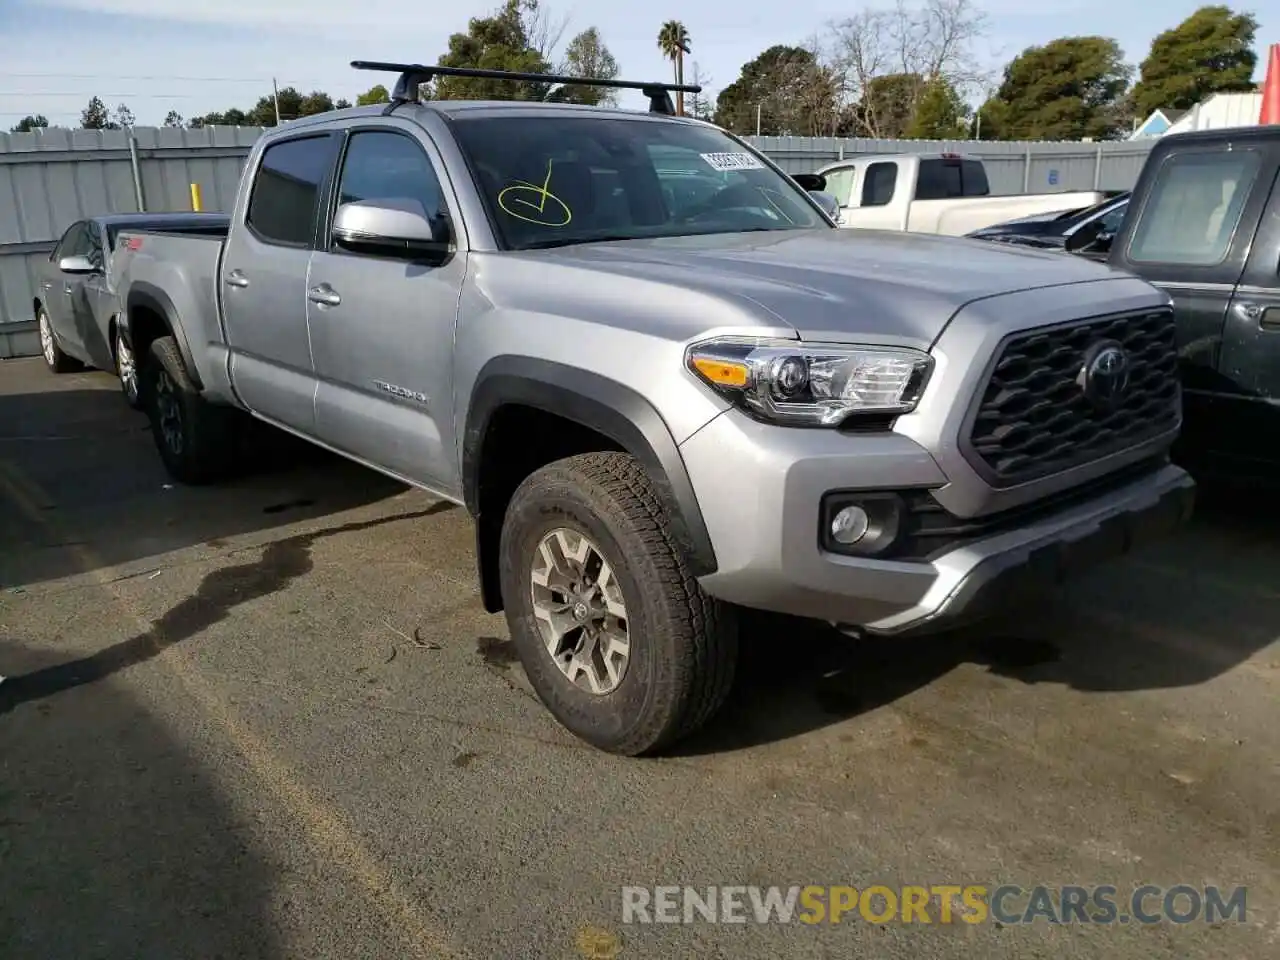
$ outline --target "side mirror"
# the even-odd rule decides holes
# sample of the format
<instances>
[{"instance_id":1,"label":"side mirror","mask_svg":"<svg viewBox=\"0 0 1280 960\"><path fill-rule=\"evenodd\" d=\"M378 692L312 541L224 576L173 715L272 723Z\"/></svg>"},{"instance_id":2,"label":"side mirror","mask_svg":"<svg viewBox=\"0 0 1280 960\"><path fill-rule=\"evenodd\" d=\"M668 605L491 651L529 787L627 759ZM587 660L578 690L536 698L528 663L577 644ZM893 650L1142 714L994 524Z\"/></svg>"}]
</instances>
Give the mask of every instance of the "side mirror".
<instances>
[{"instance_id":1,"label":"side mirror","mask_svg":"<svg viewBox=\"0 0 1280 960\"><path fill-rule=\"evenodd\" d=\"M821 191L814 191L810 190L809 194L814 200L833 221L839 222L840 218L840 205L838 200L834 195Z\"/></svg>"},{"instance_id":2,"label":"side mirror","mask_svg":"<svg viewBox=\"0 0 1280 960\"><path fill-rule=\"evenodd\" d=\"M448 256L452 243L452 232L448 217L442 214L429 218L418 200L395 198L344 203L338 207L333 224L333 236L336 244L354 251L404 256L422 256L441 259Z\"/></svg>"},{"instance_id":3,"label":"side mirror","mask_svg":"<svg viewBox=\"0 0 1280 960\"><path fill-rule=\"evenodd\" d=\"M76 275L86 275L95 273L99 270L88 257L83 255L73 255L62 257L58 263L58 267L61 272Z\"/></svg>"},{"instance_id":4,"label":"side mirror","mask_svg":"<svg viewBox=\"0 0 1280 960\"><path fill-rule=\"evenodd\" d=\"M1108 230L1100 221L1087 225L1068 238L1065 247L1067 252L1100 256L1108 256L1116 236L1116 232Z\"/></svg>"},{"instance_id":5,"label":"side mirror","mask_svg":"<svg viewBox=\"0 0 1280 960\"><path fill-rule=\"evenodd\" d=\"M817 192L824 191L826 187L826 177L820 174L814 173L808 173L806 174L792 174L791 177L800 187L808 192Z\"/></svg>"}]
</instances>

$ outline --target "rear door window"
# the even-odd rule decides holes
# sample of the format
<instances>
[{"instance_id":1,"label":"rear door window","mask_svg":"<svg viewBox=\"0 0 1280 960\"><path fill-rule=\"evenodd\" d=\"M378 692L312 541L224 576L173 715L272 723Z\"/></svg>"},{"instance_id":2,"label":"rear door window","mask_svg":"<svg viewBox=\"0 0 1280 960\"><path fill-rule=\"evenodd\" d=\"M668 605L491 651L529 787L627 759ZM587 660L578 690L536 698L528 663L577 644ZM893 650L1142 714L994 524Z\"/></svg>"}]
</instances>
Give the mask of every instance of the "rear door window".
<instances>
[{"instance_id":1,"label":"rear door window","mask_svg":"<svg viewBox=\"0 0 1280 960\"><path fill-rule=\"evenodd\" d=\"M1128 258L1135 263L1162 263L1212 267L1225 260L1259 167L1259 154L1249 150L1176 153L1162 163L1132 231L1128 247Z\"/></svg>"},{"instance_id":2,"label":"rear door window","mask_svg":"<svg viewBox=\"0 0 1280 960\"><path fill-rule=\"evenodd\" d=\"M981 161L960 159L956 157L921 159L914 200L932 200L989 195L989 186L984 166Z\"/></svg>"},{"instance_id":3,"label":"rear door window","mask_svg":"<svg viewBox=\"0 0 1280 960\"><path fill-rule=\"evenodd\" d=\"M276 142L265 149L252 190L246 222L260 240L273 244L298 247L311 245L314 238L321 188L326 179L334 156L336 139L328 134Z\"/></svg>"}]
</instances>

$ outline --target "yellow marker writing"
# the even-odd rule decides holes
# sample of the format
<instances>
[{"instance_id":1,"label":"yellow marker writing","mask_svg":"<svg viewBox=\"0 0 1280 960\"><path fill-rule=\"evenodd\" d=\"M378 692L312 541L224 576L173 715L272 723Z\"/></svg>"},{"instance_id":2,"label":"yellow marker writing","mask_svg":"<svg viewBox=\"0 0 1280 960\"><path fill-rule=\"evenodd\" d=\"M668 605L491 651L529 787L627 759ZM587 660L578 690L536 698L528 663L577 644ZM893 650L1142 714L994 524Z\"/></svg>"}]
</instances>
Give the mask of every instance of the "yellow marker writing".
<instances>
[{"instance_id":1,"label":"yellow marker writing","mask_svg":"<svg viewBox=\"0 0 1280 960\"><path fill-rule=\"evenodd\" d=\"M572 221L572 212L566 203L550 191L549 187L552 175L552 161L548 160L547 173L542 184L538 185L518 180L501 191L498 196L498 205L508 215L520 220L542 226L564 227Z\"/></svg>"}]
</instances>

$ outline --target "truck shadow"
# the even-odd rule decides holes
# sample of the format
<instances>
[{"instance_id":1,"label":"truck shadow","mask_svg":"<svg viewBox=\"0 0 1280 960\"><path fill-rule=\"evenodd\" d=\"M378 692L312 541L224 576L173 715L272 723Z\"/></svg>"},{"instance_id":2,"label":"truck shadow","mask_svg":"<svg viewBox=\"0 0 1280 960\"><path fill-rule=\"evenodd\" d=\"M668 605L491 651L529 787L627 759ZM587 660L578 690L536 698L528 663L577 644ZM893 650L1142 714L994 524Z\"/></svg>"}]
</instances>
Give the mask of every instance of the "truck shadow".
<instances>
[{"instance_id":1,"label":"truck shadow","mask_svg":"<svg viewBox=\"0 0 1280 960\"><path fill-rule=\"evenodd\" d=\"M216 957L261 958L284 956L265 908L273 899L274 871L256 851L248 828L238 821L210 778L163 726L117 686L109 683L67 697L31 705L0 728L0 848L5 894L0 899L0 939L6 959L75 960L86 957ZM13 641L0 640L0 660L5 672L39 672L45 657Z\"/></svg>"},{"instance_id":2,"label":"truck shadow","mask_svg":"<svg viewBox=\"0 0 1280 960\"><path fill-rule=\"evenodd\" d=\"M128 409L104 373L85 373L57 379L58 390L0 395L0 506L5 518L0 527L0 588L17 588L84 572L86 560L101 566L126 565L202 543L217 549L225 539L350 509L391 497L406 490L406 486L257 422L231 480L198 489L174 484L162 467L145 416Z\"/></svg>"},{"instance_id":3,"label":"truck shadow","mask_svg":"<svg viewBox=\"0 0 1280 960\"><path fill-rule=\"evenodd\" d=\"M964 663L977 664L995 675L1030 684L1060 684L1083 692L1122 692L1199 685L1235 667L1280 638L1280 515L1268 507L1278 494L1274 488L1239 489L1215 484L1203 486L1193 521L1175 537L1093 572L1032 608L1017 611L985 624L927 637L849 639L822 624L812 624L761 614L746 617L739 675L728 704L710 725L676 751L688 755L720 752L780 741L862 715L920 690Z\"/></svg>"}]
</instances>

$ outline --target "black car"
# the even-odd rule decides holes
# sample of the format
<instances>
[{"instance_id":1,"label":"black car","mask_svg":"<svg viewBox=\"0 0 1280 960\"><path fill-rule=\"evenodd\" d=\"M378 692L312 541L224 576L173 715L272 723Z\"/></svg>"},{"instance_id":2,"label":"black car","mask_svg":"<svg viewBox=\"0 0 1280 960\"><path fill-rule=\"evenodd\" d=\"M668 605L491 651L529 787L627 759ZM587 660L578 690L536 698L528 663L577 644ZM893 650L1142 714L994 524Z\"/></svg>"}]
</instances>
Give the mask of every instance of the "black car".
<instances>
[{"instance_id":1,"label":"black car","mask_svg":"<svg viewBox=\"0 0 1280 960\"><path fill-rule=\"evenodd\" d=\"M1180 444L1184 465L1194 461L1198 471L1274 478L1280 455L1274 444L1280 428L1280 126L1258 126L1207 130L1161 137L1152 148L1133 192L1132 211L1112 237L1080 231L1069 240L1066 250L1086 249L1109 253L1108 264L1163 288L1171 296L1176 328L1176 358L1182 373L1184 421ZM1135 350L1150 353L1155 344L1133 344Z\"/></svg>"},{"instance_id":2,"label":"black car","mask_svg":"<svg viewBox=\"0 0 1280 960\"><path fill-rule=\"evenodd\" d=\"M1130 193L1126 191L1114 195L1094 206L1046 214L1039 214L1008 221L979 229L966 235L971 238L1060 250L1066 249L1068 239L1081 232L1096 233L1097 237L1104 239L1117 233L1128 206ZM1072 252L1094 259L1106 260L1107 249L1095 249L1093 244L1076 247ZM1097 245L1105 248L1105 243Z\"/></svg>"}]
</instances>

